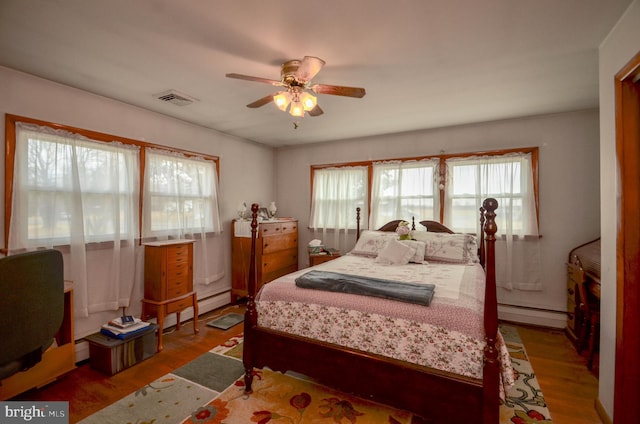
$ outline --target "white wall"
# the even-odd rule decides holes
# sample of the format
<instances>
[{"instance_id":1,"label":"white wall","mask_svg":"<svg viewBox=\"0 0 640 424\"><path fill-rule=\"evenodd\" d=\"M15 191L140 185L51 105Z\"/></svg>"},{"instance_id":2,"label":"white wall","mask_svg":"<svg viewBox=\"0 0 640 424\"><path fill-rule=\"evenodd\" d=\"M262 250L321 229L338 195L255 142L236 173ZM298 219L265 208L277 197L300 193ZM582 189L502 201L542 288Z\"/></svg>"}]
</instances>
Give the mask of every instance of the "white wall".
<instances>
[{"instance_id":1,"label":"white wall","mask_svg":"<svg viewBox=\"0 0 640 424\"><path fill-rule=\"evenodd\" d=\"M190 151L220 156L220 210L224 225L225 264L226 276L206 287L198 287L198 293L201 298L230 289L230 220L236 217L236 206L242 201L264 203L275 198L274 186L275 174L273 149L165 116L6 68L0 66L0 130L4 135L5 113L33 118L168 146L173 146ZM76 319L76 339L98 330L101 324L114 317L114 313L103 313L84 319ZM217 297L215 305L228 303L231 297L226 293ZM132 301L131 313L140 314L139 296L137 300ZM4 212L4 183L1 186L0 206ZM4 226L0 226L0 246L4 247ZM5 166L4 160L0 162L0 174L4 182ZM3 158L5 146L1 143L0 151ZM143 293L139 286L135 291ZM97 272L91 276L100 276Z\"/></svg>"},{"instance_id":2,"label":"white wall","mask_svg":"<svg viewBox=\"0 0 640 424\"><path fill-rule=\"evenodd\" d=\"M566 311L566 272L565 263L569 252L573 247L598 237L600 233L599 189L598 110L581 111L469 125L303 146L282 148L277 151L277 176L278 204L287 214L297 217L300 222L300 264L306 265L306 245L312 237L308 227L310 204L310 165L337 163L374 159L386 159L436 154L443 150L447 153L484 151L516 147L539 147L540 209L540 223L544 290L540 292L499 291L500 302L557 311ZM565 320L564 314L556 314L563 324Z\"/></svg>"},{"instance_id":3,"label":"white wall","mask_svg":"<svg viewBox=\"0 0 640 424\"><path fill-rule=\"evenodd\" d=\"M602 267L601 330L600 345L600 375L599 398L609 417L613 417L614 383L615 368L616 300L616 243L618 210L616 206L618 193L615 127L615 102L614 77L640 50L640 1L635 0L630 6L602 44L599 51L600 107L600 155L601 191Z\"/></svg>"}]
</instances>

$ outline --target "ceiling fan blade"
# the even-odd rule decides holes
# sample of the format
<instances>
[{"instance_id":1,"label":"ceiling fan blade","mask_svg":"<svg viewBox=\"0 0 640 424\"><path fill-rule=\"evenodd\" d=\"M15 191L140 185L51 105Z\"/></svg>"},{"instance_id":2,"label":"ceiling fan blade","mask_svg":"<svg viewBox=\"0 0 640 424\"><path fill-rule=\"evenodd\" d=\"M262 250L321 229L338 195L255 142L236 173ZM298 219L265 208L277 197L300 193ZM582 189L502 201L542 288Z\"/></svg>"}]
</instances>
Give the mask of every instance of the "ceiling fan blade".
<instances>
[{"instance_id":1,"label":"ceiling fan blade","mask_svg":"<svg viewBox=\"0 0 640 424\"><path fill-rule=\"evenodd\" d=\"M319 105L316 105L314 108L309 111L308 112L309 115L313 117L318 116L323 114L324 112L320 107Z\"/></svg>"},{"instance_id":2,"label":"ceiling fan blade","mask_svg":"<svg viewBox=\"0 0 640 424\"><path fill-rule=\"evenodd\" d=\"M273 101L273 96L278 93L276 93L264 97L253 102L247 105L248 108L257 108L265 105Z\"/></svg>"},{"instance_id":3,"label":"ceiling fan blade","mask_svg":"<svg viewBox=\"0 0 640 424\"><path fill-rule=\"evenodd\" d=\"M265 83L270 84L276 86L281 86L283 85L281 81L269 79L258 77L250 76L234 73L228 73L225 77L251 81Z\"/></svg>"},{"instance_id":4,"label":"ceiling fan blade","mask_svg":"<svg viewBox=\"0 0 640 424\"><path fill-rule=\"evenodd\" d=\"M316 93L321 94L325 94L343 96L350 97L361 98L365 96L366 92L364 88L354 87L339 86L333 85L319 84L315 84L309 88Z\"/></svg>"},{"instance_id":5,"label":"ceiling fan blade","mask_svg":"<svg viewBox=\"0 0 640 424\"><path fill-rule=\"evenodd\" d=\"M300 82L305 83L309 81L321 70L325 63L322 59L316 57L310 56L305 56L301 62L296 73L296 79Z\"/></svg>"}]
</instances>

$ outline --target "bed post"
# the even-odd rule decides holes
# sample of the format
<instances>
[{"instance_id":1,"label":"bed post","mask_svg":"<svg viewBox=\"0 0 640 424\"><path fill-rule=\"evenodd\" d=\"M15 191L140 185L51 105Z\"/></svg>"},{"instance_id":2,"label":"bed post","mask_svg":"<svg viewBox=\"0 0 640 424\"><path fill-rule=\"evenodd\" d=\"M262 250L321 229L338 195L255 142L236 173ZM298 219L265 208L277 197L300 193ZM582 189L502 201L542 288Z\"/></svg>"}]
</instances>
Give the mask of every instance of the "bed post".
<instances>
[{"instance_id":1,"label":"bed post","mask_svg":"<svg viewBox=\"0 0 640 424\"><path fill-rule=\"evenodd\" d=\"M357 225L356 232L356 243L359 239L360 235L360 213L361 209L362 208L358 207L356 209L356 227Z\"/></svg>"},{"instance_id":2,"label":"bed post","mask_svg":"<svg viewBox=\"0 0 640 424\"><path fill-rule=\"evenodd\" d=\"M495 220L495 211L498 207L497 199L488 198L483 201L484 214L486 221L483 228L486 233L485 271L486 281L484 311L485 340L483 374L483 424L499 424L499 383L500 367L498 359L497 338L498 327L495 261L495 246L497 227Z\"/></svg>"},{"instance_id":3,"label":"bed post","mask_svg":"<svg viewBox=\"0 0 640 424\"><path fill-rule=\"evenodd\" d=\"M479 249L480 263L484 268L486 263L485 258L486 251L485 240L485 211L484 207L479 207L480 215L480 232Z\"/></svg>"},{"instance_id":4,"label":"bed post","mask_svg":"<svg viewBox=\"0 0 640 424\"><path fill-rule=\"evenodd\" d=\"M245 386L245 393L252 393L253 367L253 363L254 347L253 343L252 332L257 326L257 314L255 300L257 283L256 278L256 265L255 261L257 230L258 224L257 220L259 205L255 202L251 207L252 214L251 229L251 240L250 259L248 279L248 293L244 324L243 359L245 374L244 378Z\"/></svg>"}]
</instances>

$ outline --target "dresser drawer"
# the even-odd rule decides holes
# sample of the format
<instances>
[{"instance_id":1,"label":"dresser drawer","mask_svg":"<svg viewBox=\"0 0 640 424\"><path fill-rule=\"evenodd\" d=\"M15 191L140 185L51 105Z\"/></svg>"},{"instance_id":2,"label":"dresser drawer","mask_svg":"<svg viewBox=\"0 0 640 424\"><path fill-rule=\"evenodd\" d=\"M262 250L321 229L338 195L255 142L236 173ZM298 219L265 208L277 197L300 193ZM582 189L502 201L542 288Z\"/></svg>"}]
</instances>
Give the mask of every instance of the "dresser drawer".
<instances>
[{"instance_id":1,"label":"dresser drawer","mask_svg":"<svg viewBox=\"0 0 640 424\"><path fill-rule=\"evenodd\" d=\"M169 267L174 264L185 264L189 263L189 255L190 245L183 244L181 245L176 245L167 247L167 263Z\"/></svg>"},{"instance_id":2,"label":"dresser drawer","mask_svg":"<svg viewBox=\"0 0 640 424\"><path fill-rule=\"evenodd\" d=\"M171 263L167 264L166 272L168 281L171 281L177 279L185 279L189 277L191 269L191 264L188 262L181 263Z\"/></svg>"},{"instance_id":3,"label":"dresser drawer","mask_svg":"<svg viewBox=\"0 0 640 424\"><path fill-rule=\"evenodd\" d=\"M269 273L263 274L261 282L264 284L274 280L280 277L293 272L297 271L297 264L293 264L283 268L281 268Z\"/></svg>"},{"instance_id":4,"label":"dresser drawer","mask_svg":"<svg viewBox=\"0 0 640 424\"><path fill-rule=\"evenodd\" d=\"M263 256L262 271L263 274L268 274L280 269L289 267L293 265L297 266L298 260L297 247L296 249L292 249L280 251L272 254Z\"/></svg>"},{"instance_id":5,"label":"dresser drawer","mask_svg":"<svg viewBox=\"0 0 640 424\"><path fill-rule=\"evenodd\" d=\"M289 222L286 222L281 224L281 230L282 234L295 233L297 234L297 221L293 221Z\"/></svg>"},{"instance_id":6,"label":"dresser drawer","mask_svg":"<svg viewBox=\"0 0 640 424\"><path fill-rule=\"evenodd\" d=\"M188 307L189 307L193 306L193 302L191 297L186 297L186 298L172 302L166 304L166 313L169 314L184 310Z\"/></svg>"},{"instance_id":7,"label":"dresser drawer","mask_svg":"<svg viewBox=\"0 0 640 424\"><path fill-rule=\"evenodd\" d=\"M192 290L186 279L181 280L183 281L175 281L171 284L168 285L167 290L167 299L175 298L184 295Z\"/></svg>"},{"instance_id":8,"label":"dresser drawer","mask_svg":"<svg viewBox=\"0 0 640 424\"><path fill-rule=\"evenodd\" d=\"M263 222L259 224L260 226L260 230L263 237L266 237L274 235L280 235L282 232L282 227L280 223L267 223Z\"/></svg>"},{"instance_id":9,"label":"dresser drawer","mask_svg":"<svg viewBox=\"0 0 640 424\"><path fill-rule=\"evenodd\" d=\"M271 236L267 237L263 237L262 242L262 251L263 255L267 255L278 251L290 249L297 248L298 243L297 238L297 233L289 233L274 237Z\"/></svg>"}]
</instances>

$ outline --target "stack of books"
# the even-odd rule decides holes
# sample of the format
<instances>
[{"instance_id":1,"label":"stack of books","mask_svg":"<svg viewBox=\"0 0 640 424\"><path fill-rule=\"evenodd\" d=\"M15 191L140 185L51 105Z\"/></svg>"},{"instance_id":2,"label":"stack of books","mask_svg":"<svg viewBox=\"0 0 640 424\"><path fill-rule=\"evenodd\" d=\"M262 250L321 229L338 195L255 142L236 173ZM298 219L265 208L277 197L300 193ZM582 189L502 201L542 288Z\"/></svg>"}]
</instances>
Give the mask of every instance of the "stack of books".
<instances>
[{"instance_id":1,"label":"stack of books","mask_svg":"<svg viewBox=\"0 0 640 424\"><path fill-rule=\"evenodd\" d=\"M131 338L148 329L150 323L142 321L141 319L137 318L130 322L125 322L120 318L116 318L103 325L101 329L101 333L110 337L125 340Z\"/></svg>"}]
</instances>

